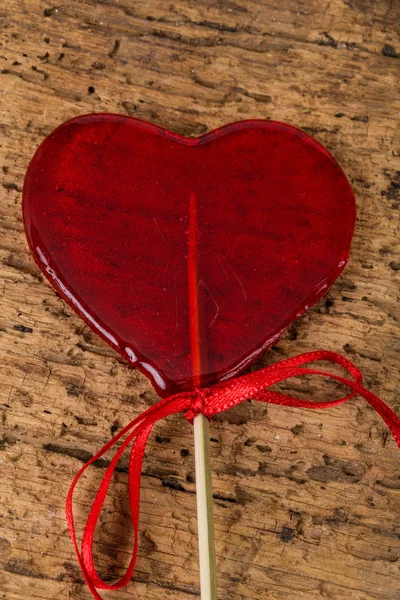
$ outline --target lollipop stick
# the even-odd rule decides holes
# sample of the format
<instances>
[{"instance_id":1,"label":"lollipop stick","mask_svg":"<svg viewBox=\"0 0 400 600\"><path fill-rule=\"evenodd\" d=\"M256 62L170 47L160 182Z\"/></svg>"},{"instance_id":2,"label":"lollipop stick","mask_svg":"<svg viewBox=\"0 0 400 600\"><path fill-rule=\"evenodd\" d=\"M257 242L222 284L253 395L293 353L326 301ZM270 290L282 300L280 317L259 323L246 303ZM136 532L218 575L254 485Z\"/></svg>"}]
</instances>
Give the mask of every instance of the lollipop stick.
<instances>
[{"instance_id":1,"label":"lollipop stick","mask_svg":"<svg viewBox=\"0 0 400 600\"><path fill-rule=\"evenodd\" d=\"M217 600L216 581L216 564L214 534L212 486L210 459L209 424L208 420L202 413L195 417L193 422L194 426L195 457L196 475L197 510L200 575L201 600Z\"/></svg>"},{"instance_id":2,"label":"lollipop stick","mask_svg":"<svg viewBox=\"0 0 400 600\"><path fill-rule=\"evenodd\" d=\"M212 482L211 475L209 421L201 412L193 419L194 431L196 479L197 508L201 600L216 600L216 565L213 516ZM198 266L197 262L198 246L197 201L195 194L191 193L190 197L189 218L188 253L188 278L190 334L193 380L196 387L201 387L202 377L207 361L207 349L204 343L206 336L204 331L203 306L199 296L199 289Z\"/></svg>"}]
</instances>

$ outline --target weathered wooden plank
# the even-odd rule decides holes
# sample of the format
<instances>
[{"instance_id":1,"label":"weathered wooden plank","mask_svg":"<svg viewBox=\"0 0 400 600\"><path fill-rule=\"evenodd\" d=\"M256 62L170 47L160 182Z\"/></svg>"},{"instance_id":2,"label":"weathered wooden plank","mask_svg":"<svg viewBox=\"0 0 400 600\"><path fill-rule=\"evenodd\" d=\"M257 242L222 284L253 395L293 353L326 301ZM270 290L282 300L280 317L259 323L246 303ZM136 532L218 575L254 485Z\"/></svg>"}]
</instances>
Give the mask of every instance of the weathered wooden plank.
<instances>
[{"instance_id":1,"label":"weathered wooden plank","mask_svg":"<svg viewBox=\"0 0 400 600\"><path fill-rule=\"evenodd\" d=\"M6 599L89 598L76 565L63 514L66 491L78 467L117 430L157 399L149 384L103 343L55 296L29 257L21 220L21 191L27 163L43 137L68 117L95 111L119 112L147 119L185 135L197 135L230 121L251 118L271 118L296 124L325 144L341 163L357 194L358 218L350 265L325 298L289 330L257 363L256 368L297 353L322 347L345 353L365 372L366 385L399 411L399 285L400 127L399 123L400 7L389 0L286 0L279 3L249 0L119 2L79 0L57 5L30 0L5 0L0 10L0 413L0 589ZM318 413L246 403L211 423L219 597L225 599L317 600L321 598L367 600L400 598L399 451L379 418L360 400ZM159 424L149 444L144 468L138 568L132 590L108 594L108 598L191 598L199 596L192 428L183 418L174 416ZM96 550L100 573L112 578L127 564L130 540L124 459L102 516ZM337 387L321 380L291 381L281 388L303 397L312 392L317 399L338 393ZM90 472L76 495L76 514L82 520L105 468L98 467Z\"/></svg>"}]
</instances>

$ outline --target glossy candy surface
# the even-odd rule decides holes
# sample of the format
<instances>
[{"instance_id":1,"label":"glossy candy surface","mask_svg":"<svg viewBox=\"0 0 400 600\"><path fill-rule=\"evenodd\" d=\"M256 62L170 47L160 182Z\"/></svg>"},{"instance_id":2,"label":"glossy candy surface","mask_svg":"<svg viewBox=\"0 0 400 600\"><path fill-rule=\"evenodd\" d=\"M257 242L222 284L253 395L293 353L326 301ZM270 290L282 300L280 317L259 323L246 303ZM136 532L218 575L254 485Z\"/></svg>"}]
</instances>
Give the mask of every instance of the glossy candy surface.
<instances>
[{"instance_id":1,"label":"glossy candy surface","mask_svg":"<svg viewBox=\"0 0 400 600\"><path fill-rule=\"evenodd\" d=\"M134 366L150 377L159 393L163 396L199 385L209 385L234 375L250 363L327 290L347 262L355 218L355 199L345 176L331 155L318 142L291 126L269 121L247 121L234 123L196 139L184 138L142 121L123 116L98 114L79 117L60 126L41 144L28 169L24 190L24 219L28 240L36 261L54 287L84 320Z\"/></svg>"}]
</instances>

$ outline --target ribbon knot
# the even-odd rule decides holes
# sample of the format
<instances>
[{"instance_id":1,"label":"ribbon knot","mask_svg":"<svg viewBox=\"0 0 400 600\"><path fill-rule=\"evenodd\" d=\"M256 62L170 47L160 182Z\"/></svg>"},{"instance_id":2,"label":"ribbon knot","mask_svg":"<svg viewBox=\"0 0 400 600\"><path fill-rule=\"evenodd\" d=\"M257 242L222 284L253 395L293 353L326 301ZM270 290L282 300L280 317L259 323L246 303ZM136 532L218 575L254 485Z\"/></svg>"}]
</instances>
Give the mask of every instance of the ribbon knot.
<instances>
[{"instance_id":1,"label":"ribbon knot","mask_svg":"<svg viewBox=\"0 0 400 600\"><path fill-rule=\"evenodd\" d=\"M66 504L66 514L69 531L82 572L89 589L96 600L103 600L97 590L116 590L128 585L133 575L138 548L140 489L140 483L143 459L148 438L156 422L170 415L182 412L188 421L192 422L197 414L202 413L209 418L213 415L226 410L248 399L300 408L318 409L332 407L350 400L357 394L363 397L382 417L400 448L400 419L380 398L362 386L362 375L355 365L342 356L328 351L316 351L285 360L256 372L217 384L211 387L180 393L164 399L148 409L125 427L82 467L75 477L68 493ZM125 573L116 583L109 584L101 579L95 568L92 549L95 530L112 477L119 460L124 452L130 446L128 483L130 507L134 538L131 560ZM118 447L108 466L90 511L84 531L80 550L77 542L72 506L74 489L86 469L114 446ZM272 385L301 375L317 375L332 379L348 387L351 393L339 399L321 402L302 400L268 389ZM348 379L329 372L303 366L305 363L327 361L341 366L347 371Z\"/></svg>"},{"instance_id":2,"label":"ribbon knot","mask_svg":"<svg viewBox=\"0 0 400 600\"><path fill-rule=\"evenodd\" d=\"M209 419L207 398L210 394L210 388L195 388L193 396L191 396L190 407L185 411L184 415L187 420L193 425L193 419L199 414L204 414Z\"/></svg>"}]
</instances>

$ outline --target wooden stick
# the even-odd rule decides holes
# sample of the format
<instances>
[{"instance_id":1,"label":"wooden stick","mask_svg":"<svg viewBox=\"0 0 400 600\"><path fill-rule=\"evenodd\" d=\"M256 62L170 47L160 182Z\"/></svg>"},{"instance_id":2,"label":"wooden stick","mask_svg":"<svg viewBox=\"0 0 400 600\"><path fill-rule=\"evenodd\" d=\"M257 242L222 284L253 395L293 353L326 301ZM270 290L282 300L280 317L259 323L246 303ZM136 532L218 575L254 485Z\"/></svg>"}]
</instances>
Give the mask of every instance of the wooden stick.
<instances>
[{"instance_id":1,"label":"wooden stick","mask_svg":"<svg viewBox=\"0 0 400 600\"><path fill-rule=\"evenodd\" d=\"M212 482L211 476L209 420L201 413L193 419L195 452L196 483L200 576L201 600L217 600L216 583L216 564L214 534L213 513ZM199 388L202 384L201 377L207 361L207 353L201 338L204 337L202 316L203 310L199 297L199 287L197 257L198 232L197 209L197 200L195 194L191 192L189 212L188 259L188 292L191 352L194 385Z\"/></svg>"},{"instance_id":2,"label":"wooden stick","mask_svg":"<svg viewBox=\"0 0 400 600\"><path fill-rule=\"evenodd\" d=\"M216 563L214 533L212 487L210 455L209 423L207 418L203 414L199 414L193 419L194 428L196 483L198 531L200 571L201 600L217 600L216 574Z\"/></svg>"}]
</instances>

